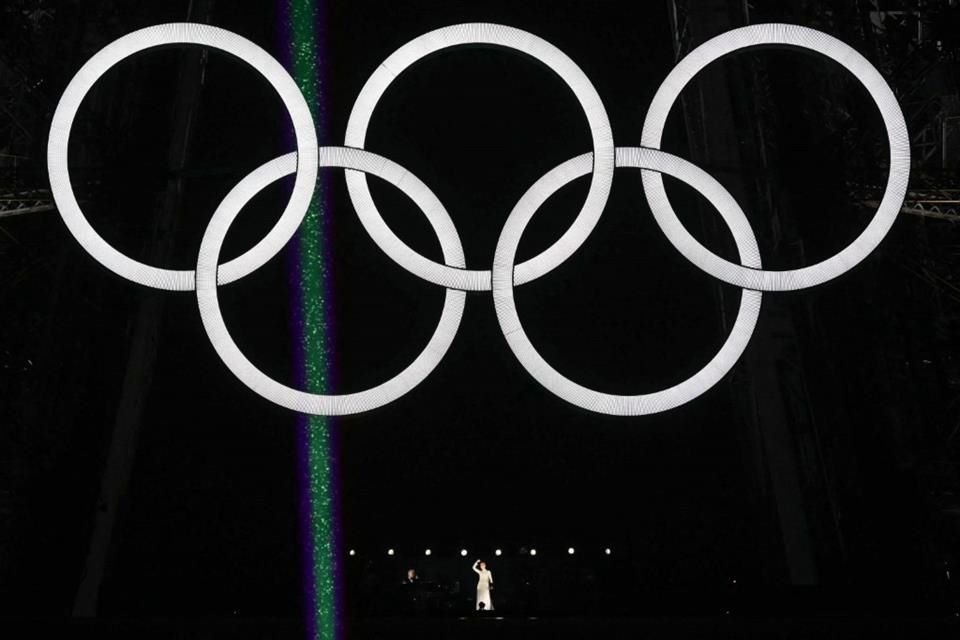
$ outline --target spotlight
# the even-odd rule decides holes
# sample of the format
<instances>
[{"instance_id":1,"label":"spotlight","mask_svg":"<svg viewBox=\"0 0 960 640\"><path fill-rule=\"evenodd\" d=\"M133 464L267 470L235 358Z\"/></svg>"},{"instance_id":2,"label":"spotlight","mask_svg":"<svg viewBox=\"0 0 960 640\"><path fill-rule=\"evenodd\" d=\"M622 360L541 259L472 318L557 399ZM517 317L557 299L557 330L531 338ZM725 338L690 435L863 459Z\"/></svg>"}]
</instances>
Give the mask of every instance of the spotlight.
<instances>
[{"instance_id":1,"label":"spotlight","mask_svg":"<svg viewBox=\"0 0 960 640\"><path fill-rule=\"evenodd\" d=\"M465 549L461 549L460 554L462 557L466 557L468 555L468 551Z\"/></svg>"},{"instance_id":2,"label":"spotlight","mask_svg":"<svg viewBox=\"0 0 960 640\"><path fill-rule=\"evenodd\" d=\"M610 548L605 548L604 553L609 556L610 554L611 556L612 551Z\"/></svg>"},{"instance_id":3,"label":"spotlight","mask_svg":"<svg viewBox=\"0 0 960 640\"><path fill-rule=\"evenodd\" d=\"M390 548L389 550L388 548L387 555L389 556L393 556L395 553L394 549Z\"/></svg>"},{"instance_id":4,"label":"spotlight","mask_svg":"<svg viewBox=\"0 0 960 640\"><path fill-rule=\"evenodd\" d=\"M535 556L537 555L537 551L535 548L531 548L529 553L531 556Z\"/></svg>"},{"instance_id":5,"label":"spotlight","mask_svg":"<svg viewBox=\"0 0 960 640\"><path fill-rule=\"evenodd\" d=\"M351 556L355 556L356 555L356 551L354 549L350 549L349 551L349 555Z\"/></svg>"},{"instance_id":6,"label":"spotlight","mask_svg":"<svg viewBox=\"0 0 960 640\"><path fill-rule=\"evenodd\" d=\"M429 548L424 551L425 556L431 556L432 552Z\"/></svg>"},{"instance_id":7,"label":"spotlight","mask_svg":"<svg viewBox=\"0 0 960 640\"><path fill-rule=\"evenodd\" d=\"M496 549L494 553L496 557L497 556L501 556L502 554L502 553L501 549Z\"/></svg>"},{"instance_id":8,"label":"spotlight","mask_svg":"<svg viewBox=\"0 0 960 640\"><path fill-rule=\"evenodd\" d=\"M567 549L569 555L574 555L575 551L576 550L572 547L569 547L568 550Z\"/></svg>"}]
</instances>

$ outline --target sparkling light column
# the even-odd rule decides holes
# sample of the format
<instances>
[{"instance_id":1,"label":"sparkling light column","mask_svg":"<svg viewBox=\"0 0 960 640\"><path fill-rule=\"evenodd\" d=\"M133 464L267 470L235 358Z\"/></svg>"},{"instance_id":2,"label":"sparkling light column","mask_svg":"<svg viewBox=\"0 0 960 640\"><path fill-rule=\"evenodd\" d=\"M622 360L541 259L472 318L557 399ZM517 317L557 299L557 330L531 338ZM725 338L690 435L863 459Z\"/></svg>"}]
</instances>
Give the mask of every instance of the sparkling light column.
<instances>
[{"instance_id":1,"label":"sparkling light column","mask_svg":"<svg viewBox=\"0 0 960 640\"><path fill-rule=\"evenodd\" d=\"M304 565L305 611L309 640L333 640L339 636L340 581L338 567L338 546L335 441L333 418L302 415L298 417L298 469L301 480L300 504ZM295 360L299 387L314 393L330 393L333 355L332 294L328 245L329 232L327 199L329 191L324 183L328 172L322 172L312 204L298 234L289 265L295 345L298 356ZM323 38L317 36L322 24L317 0L280 0L279 21L288 58L287 65L312 111L320 143L325 144L324 133L327 117L323 96L326 84L323 79Z\"/></svg>"}]
</instances>

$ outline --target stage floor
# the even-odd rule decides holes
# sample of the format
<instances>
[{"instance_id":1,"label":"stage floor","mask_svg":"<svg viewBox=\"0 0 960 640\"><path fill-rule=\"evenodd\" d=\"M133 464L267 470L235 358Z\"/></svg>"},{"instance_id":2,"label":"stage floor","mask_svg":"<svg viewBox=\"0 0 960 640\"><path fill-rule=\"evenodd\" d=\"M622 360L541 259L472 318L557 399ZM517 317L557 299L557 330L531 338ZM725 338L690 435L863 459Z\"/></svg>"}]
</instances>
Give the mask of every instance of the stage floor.
<instances>
[{"instance_id":1,"label":"stage floor","mask_svg":"<svg viewBox=\"0 0 960 640\"><path fill-rule=\"evenodd\" d=\"M856 618L842 617L762 619L726 616L717 618L519 618L389 618L352 621L344 640L415 638L423 640L519 639L664 640L708 639L787 640L834 640L891 638L935 640L960 637L960 618ZM0 620L0 629L4 638L53 637L60 639L107 640L134 638L141 640L165 638L219 640L254 639L305 640L302 624L294 619L103 619L48 621Z\"/></svg>"}]
</instances>

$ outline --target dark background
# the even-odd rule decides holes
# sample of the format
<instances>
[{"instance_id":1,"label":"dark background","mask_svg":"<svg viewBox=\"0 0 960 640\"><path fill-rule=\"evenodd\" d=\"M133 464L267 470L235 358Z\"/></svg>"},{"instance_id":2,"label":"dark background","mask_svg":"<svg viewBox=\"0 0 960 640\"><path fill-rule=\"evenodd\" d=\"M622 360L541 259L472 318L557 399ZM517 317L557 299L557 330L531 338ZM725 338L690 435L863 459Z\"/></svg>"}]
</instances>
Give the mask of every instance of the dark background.
<instances>
[{"instance_id":1,"label":"dark background","mask_svg":"<svg viewBox=\"0 0 960 640\"><path fill-rule=\"evenodd\" d=\"M755 338L732 374L702 397L663 415L616 419L583 412L541 389L514 360L500 334L489 295L471 293L455 344L431 376L401 400L368 414L337 419L341 532L347 573L375 558L383 580L397 580L412 559L429 575L470 549L456 580L469 582L472 558L502 547L507 576L524 548L537 547L539 561L565 575L613 569L622 602L649 592L713 594L681 599L694 612L726 607L734 579L748 609L776 605L800 611L884 609L904 614L951 613L956 603L948 575L957 543L957 459L954 439L958 416L956 229L952 221L903 214L879 249L853 271L814 290L766 295ZM141 309L155 304L157 355L136 387L143 402L132 468L114 535L98 612L110 616L299 616L302 592L294 415L253 394L226 370L208 343L191 293L155 293L116 278L86 255L53 212L2 220L0 474L3 484L2 572L5 613L69 614L83 570L102 475ZM698 109L673 110L663 148L696 161L730 189L755 223L765 268L792 268L826 259L858 235L873 212L863 205L885 178L883 125L864 90L830 61L792 51L743 52L713 64L683 95ZM127 59L95 85L73 127L71 167L86 213L103 236L130 255L150 262L157 234L175 238L163 266L192 268L207 218L230 187L258 165L290 150L288 117L262 77L225 54L209 53L185 165L172 172L168 155L176 129L178 73L190 49L168 48ZM605 214L585 245L558 269L515 294L528 335L548 361L581 384L618 394L652 391L680 381L700 368L722 343L740 295L689 265L668 243L648 213L637 170L619 170ZM584 117L561 80L522 55L496 49L460 48L419 63L393 83L374 113L365 146L405 166L434 190L457 224L470 268L488 268L500 229L513 204L538 177L591 145ZM340 144L353 100L375 67L401 44L433 28L468 21L500 22L536 33L568 54L590 77L606 106L618 146L638 145L646 106L675 61L673 2L330 2L320 13L325 86L321 144ZM334 392L362 390L396 373L418 353L436 323L444 292L399 269L367 238L351 208L339 170L327 173L336 360ZM187 3L12 3L4 7L4 65L37 83L21 100L36 101L29 157L6 179L43 186L48 119L67 81L94 51L138 27L187 18ZM824 2L757 3L746 16L736 3L706 2L685 49L744 22L781 20L820 28L850 43L880 66L912 117L907 89L956 98L950 12L931 20L923 47L865 27L864 8ZM288 255L281 255L247 279L220 290L226 321L240 347L271 376L293 383ZM207 21L251 39L282 60L287 54L275 3L216 3ZM558 238L581 206L588 182L581 178L552 197L525 233L517 260L529 258ZM415 248L439 260L439 246L414 206L391 187L371 178L374 198L395 231ZM288 179L259 195L234 224L223 254L235 256L273 225L291 185ZM690 231L728 258L734 255L713 211L684 185L667 184ZM914 187L951 179L952 147L944 143L933 163L915 148ZM797 565L784 543L784 510L803 514L809 559ZM911 55L941 65L934 80L916 90ZM171 180L181 185L173 230L162 221ZM727 155L704 141L726 136ZM388 546L398 550L395 566L384 566ZM564 556L568 545L579 549L575 567Z\"/></svg>"}]
</instances>

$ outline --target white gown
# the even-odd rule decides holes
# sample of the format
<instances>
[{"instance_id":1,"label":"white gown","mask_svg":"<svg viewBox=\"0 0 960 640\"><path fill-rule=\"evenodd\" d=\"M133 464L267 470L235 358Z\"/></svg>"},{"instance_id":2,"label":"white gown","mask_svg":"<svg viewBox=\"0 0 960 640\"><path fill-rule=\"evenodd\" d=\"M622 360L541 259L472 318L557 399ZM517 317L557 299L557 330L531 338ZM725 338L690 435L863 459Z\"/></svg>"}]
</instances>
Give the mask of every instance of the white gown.
<instances>
[{"instance_id":1,"label":"white gown","mask_svg":"<svg viewBox=\"0 0 960 640\"><path fill-rule=\"evenodd\" d=\"M480 603L483 602L485 606L483 609L489 611L494 609L491 597L491 588L493 583L492 572L486 569L481 570L475 562L473 569L478 575L478 580L476 600L476 609L480 611Z\"/></svg>"}]
</instances>

